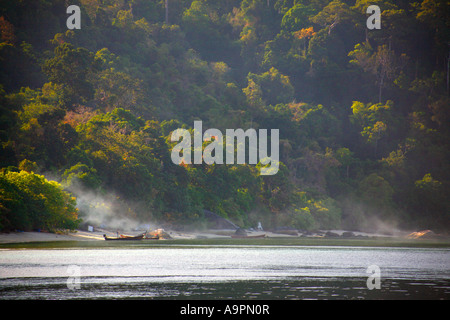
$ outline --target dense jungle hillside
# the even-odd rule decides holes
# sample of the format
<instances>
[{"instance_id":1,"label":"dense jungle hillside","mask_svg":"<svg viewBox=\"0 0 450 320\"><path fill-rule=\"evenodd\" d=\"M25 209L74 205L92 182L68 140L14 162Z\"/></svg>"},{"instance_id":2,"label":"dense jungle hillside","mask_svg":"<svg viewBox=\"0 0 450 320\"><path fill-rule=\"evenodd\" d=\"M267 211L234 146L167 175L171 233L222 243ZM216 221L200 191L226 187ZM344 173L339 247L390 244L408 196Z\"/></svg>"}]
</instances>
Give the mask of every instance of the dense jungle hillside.
<instances>
[{"instance_id":1,"label":"dense jungle hillside","mask_svg":"<svg viewBox=\"0 0 450 320\"><path fill-rule=\"evenodd\" d=\"M260 220L264 228L289 227L305 230L341 228L389 232L390 228L448 230L450 223L449 83L450 33L449 2L445 0L404 1L384 0L41 0L0 0L0 100L1 116L0 230L73 229L86 222L99 224L130 221L177 226L207 226L203 210L211 211L243 227L254 227ZM232 129L279 129L280 166L277 175L259 175L260 164L174 164L171 160L171 134L177 127L192 130L195 120L202 120L203 128ZM377 5L381 10L381 29L370 29L366 26L368 5ZM68 5L77 5L81 10L81 29L68 29Z\"/></svg>"}]
</instances>

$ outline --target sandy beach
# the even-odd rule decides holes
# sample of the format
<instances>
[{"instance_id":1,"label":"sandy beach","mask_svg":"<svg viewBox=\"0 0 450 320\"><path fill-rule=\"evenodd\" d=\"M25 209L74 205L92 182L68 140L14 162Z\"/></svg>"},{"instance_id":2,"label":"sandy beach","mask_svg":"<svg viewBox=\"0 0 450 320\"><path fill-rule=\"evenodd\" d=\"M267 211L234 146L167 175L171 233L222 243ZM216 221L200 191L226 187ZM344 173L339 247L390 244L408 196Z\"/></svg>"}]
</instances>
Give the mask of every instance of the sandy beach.
<instances>
[{"instance_id":1,"label":"sandy beach","mask_svg":"<svg viewBox=\"0 0 450 320\"><path fill-rule=\"evenodd\" d=\"M42 232L20 232L0 233L0 243L16 243L31 242L54 241L69 241L92 240L103 240L103 235L96 232L77 231L72 233L65 234L61 234Z\"/></svg>"},{"instance_id":2,"label":"sandy beach","mask_svg":"<svg viewBox=\"0 0 450 320\"><path fill-rule=\"evenodd\" d=\"M91 232L80 230L63 234L43 232L18 232L0 233L0 244L13 243L42 242L49 241L104 241L104 234L113 237L117 236L117 233L107 230L97 229ZM169 235L171 239L228 239L236 232L233 230L209 230L186 232L168 230L163 232ZM330 230L319 233L310 233L306 235L301 233L292 234L291 232L254 231L247 232L248 236L259 236L263 235L270 238L289 238L306 237L318 238L327 236L327 232L331 232L335 236L342 237L346 230ZM354 237L390 237L390 236L379 234L372 234L361 232L352 232ZM137 235L144 231L131 231L123 233L129 235Z\"/></svg>"},{"instance_id":3,"label":"sandy beach","mask_svg":"<svg viewBox=\"0 0 450 320\"><path fill-rule=\"evenodd\" d=\"M72 232L65 234L60 234L44 232L18 232L0 233L0 244L5 243L19 243L34 242L57 241L104 241L104 234L111 237L115 237L117 236L116 232L106 231L105 230L89 232L87 231L77 230L76 232ZM186 239L219 238L230 238L231 234L235 232L231 230L224 230L217 233L213 231L197 232L187 232L169 231L167 232L172 239ZM135 232L124 232L124 234L131 235L136 235L141 233L143 231ZM268 233L261 232L257 234L266 234Z\"/></svg>"}]
</instances>

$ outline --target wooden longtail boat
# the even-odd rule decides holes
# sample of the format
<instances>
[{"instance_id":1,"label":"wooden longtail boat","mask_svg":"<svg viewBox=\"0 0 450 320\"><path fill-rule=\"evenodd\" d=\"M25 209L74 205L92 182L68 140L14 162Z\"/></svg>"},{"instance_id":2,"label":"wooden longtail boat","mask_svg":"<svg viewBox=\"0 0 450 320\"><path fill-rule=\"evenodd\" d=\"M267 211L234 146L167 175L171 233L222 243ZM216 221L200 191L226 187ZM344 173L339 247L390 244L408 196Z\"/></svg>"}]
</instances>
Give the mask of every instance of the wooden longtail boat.
<instances>
[{"instance_id":1,"label":"wooden longtail boat","mask_svg":"<svg viewBox=\"0 0 450 320\"><path fill-rule=\"evenodd\" d=\"M104 234L104 236L103 234L105 240L142 240L144 237L145 233L140 235L135 236L131 236L121 235L118 237L109 237Z\"/></svg>"},{"instance_id":2,"label":"wooden longtail boat","mask_svg":"<svg viewBox=\"0 0 450 320\"><path fill-rule=\"evenodd\" d=\"M146 235L145 234L144 232L143 234L135 236L121 235L123 234L119 235L120 238L125 239L133 239L142 238Z\"/></svg>"},{"instance_id":3,"label":"wooden longtail boat","mask_svg":"<svg viewBox=\"0 0 450 320\"><path fill-rule=\"evenodd\" d=\"M159 240L159 235L155 235L157 236L152 236L142 238L145 240Z\"/></svg>"}]
</instances>

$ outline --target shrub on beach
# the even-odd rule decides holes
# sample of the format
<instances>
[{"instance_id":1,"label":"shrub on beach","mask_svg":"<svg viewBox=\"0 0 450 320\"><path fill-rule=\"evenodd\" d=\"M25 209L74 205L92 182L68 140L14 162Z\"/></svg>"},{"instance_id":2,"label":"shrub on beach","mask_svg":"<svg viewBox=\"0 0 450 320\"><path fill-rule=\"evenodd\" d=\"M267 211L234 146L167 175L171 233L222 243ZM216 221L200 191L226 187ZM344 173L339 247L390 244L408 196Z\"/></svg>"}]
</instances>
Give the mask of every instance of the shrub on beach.
<instances>
[{"instance_id":1,"label":"shrub on beach","mask_svg":"<svg viewBox=\"0 0 450 320\"><path fill-rule=\"evenodd\" d=\"M59 183L47 180L44 176L24 171L17 172L15 171L3 170L0 174L0 230L4 231L19 230L27 231L32 230L41 229L49 231L54 231L58 229L75 229L79 222L78 218L75 198L65 191Z\"/></svg>"}]
</instances>

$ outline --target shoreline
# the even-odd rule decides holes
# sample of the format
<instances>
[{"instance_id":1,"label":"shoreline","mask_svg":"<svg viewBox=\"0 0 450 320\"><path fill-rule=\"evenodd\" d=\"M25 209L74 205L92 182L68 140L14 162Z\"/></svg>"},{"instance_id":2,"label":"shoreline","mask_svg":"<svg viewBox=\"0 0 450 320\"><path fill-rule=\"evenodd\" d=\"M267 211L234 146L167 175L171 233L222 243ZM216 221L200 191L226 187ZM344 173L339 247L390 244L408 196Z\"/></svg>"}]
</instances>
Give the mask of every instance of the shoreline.
<instances>
[{"instance_id":1,"label":"shoreline","mask_svg":"<svg viewBox=\"0 0 450 320\"><path fill-rule=\"evenodd\" d=\"M69 232L65 234L45 232L36 232L38 231L28 232L22 231L18 232L0 233L0 244L37 242L54 241L104 241L103 235L111 236L115 236L116 232L100 229L96 231L75 230L75 232ZM188 232L168 230L167 234L174 240L226 239L230 239L235 230L222 229L213 230L195 231ZM260 235L264 235L268 238L298 238L302 235L294 235L284 232L262 231L252 231L248 233L251 236ZM360 232L354 232L355 236L370 237L391 237L391 236L376 234L371 234ZM344 230L332 230L333 233L338 235L341 237ZM123 233L133 235L142 233L144 231L132 231ZM310 238L318 238L322 236L314 235L303 236Z\"/></svg>"},{"instance_id":2,"label":"shoreline","mask_svg":"<svg viewBox=\"0 0 450 320\"><path fill-rule=\"evenodd\" d=\"M96 233L77 230L77 232L73 232L65 234L52 233L48 232L18 232L0 233L0 244L19 243L39 242L62 241L78 241L82 240L87 241L103 240L103 236L99 237Z\"/></svg>"},{"instance_id":3,"label":"shoreline","mask_svg":"<svg viewBox=\"0 0 450 320\"><path fill-rule=\"evenodd\" d=\"M400 234L390 235L341 230L323 230L319 232L314 232L296 233L281 231L248 231L249 238L245 238L232 239L231 235L235 234L235 230L217 230L190 231L176 231L174 230L162 231L168 236L157 241L159 243L163 241L178 242L178 240L185 241L190 241L194 243L200 243L204 241L217 243L224 240L245 241L249 243L259 244L263 241L271 240L296 243L300 244L305 243L315 243L327 245L333 244L338 245L362 243L390 243L395 245L400 243L424 245L433 243L450 247L450 238L446 237L411 237L414 233L405 232ZM104 234L115 237L117 232L100 229L92 231L77 230L63 234L44 232L18 232L0 233L0 245L4 246L22 244L53 242L63 243L69 241L76 242L80 241L93 243L94 242L104 242ZM131 231L124 233L130 235L137 235L144 231ZM264 238L252 239L251 237L264 235Z\"/></svg>"}]
</instances>

